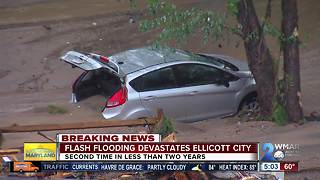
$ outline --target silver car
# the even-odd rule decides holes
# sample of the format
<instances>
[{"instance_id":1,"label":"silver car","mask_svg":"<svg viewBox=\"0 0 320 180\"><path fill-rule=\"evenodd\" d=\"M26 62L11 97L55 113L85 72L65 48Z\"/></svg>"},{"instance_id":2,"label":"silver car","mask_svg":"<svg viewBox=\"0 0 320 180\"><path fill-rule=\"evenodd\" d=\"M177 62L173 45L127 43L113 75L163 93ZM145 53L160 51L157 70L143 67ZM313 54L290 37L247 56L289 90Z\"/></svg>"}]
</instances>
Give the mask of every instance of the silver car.
<instances>
[{"instance_id":1,"label":"silver car","mask_svg":"<svg viewBox=\"0 0 320 180\"><path fill-rule=\"evenodd\" d=\"M109 57L91 53L83 53L72 51L68 52L60 59L76 67L86 70L77 79L73 84L72 93L72 101L75 102L81 101L93 95L102 95L106 97L107 101L102 113L103 117L107 119L136 119L154 116L158 108L163 109L166 116L176 120L188 122L201 120L210 118L230 116L235 114L243 107L251 111L257 108L256 97L256 88L255 81L249 69L247 64L226 56L211 54L197 54L170 48L161 48L146 47L129 50L115 54Z\"/></svg>"}]
</instances>

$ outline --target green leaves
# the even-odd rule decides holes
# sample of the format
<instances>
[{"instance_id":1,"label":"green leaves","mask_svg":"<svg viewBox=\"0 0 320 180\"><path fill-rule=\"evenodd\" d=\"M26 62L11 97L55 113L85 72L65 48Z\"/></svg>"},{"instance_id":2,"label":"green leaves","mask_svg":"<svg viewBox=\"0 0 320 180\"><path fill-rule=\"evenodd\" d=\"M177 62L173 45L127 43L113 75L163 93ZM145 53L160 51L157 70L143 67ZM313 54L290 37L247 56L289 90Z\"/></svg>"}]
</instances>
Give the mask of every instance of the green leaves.
<instances>
[{"instance_id":1,"label":"green leaves","mask_svg":"<svg viewBox=\"0 0 320 180\"><path fill-rule=\"evenodd\" d=\"M64 114L68 112L68 110L62 107L61 107L54 105L48 105L47 109L48 113L53 114Z\"/></svg>"},{"instance_id":2,"label":"green leaves","mask_svg":"<svg viewBox=\"0 0 320 180\"><path fill-rule=\"evenodd\" d=\"M272 118L278 126L279 125L285 125L287 122L287 113L284 107L284 106L279 103L276 103L272 116Z\"/></svg>"},{"instance_id":3,"label":"green leaves","mask_svg":"<svg viewBox=\"0 0 320 180\"><path fill-rule=\"evenodd\" d=\"M148 8L150 12L148 13L155 17L153 19L145 20L140 23L140 30L143 32L148 31L154 29L160 29L161 31L158 37L160 42L169 41L175 41L180 44L186 42L189 37L193 35L201 33L203 38L203 42L206 43L211 39L216 40L222 38L225 31L226 30L231 32L232 31L225 28L227 17L228 16L215 13L211 11L204 11L200 9L194 8L184 10L182 9L177 9L175 5L170 3L167 1L153 0L149 0Z\"/></svg>"},{"instance_id":4,"label":"green leaves","mask_svg":"<svg viewBox=\"0 0 320 180\"><path fill-rule=\"evenodd\" d=\"M238 0L228 0L227 5L227 11L232 15L236 16L238 12L238 5L237 7Z\"/></svg>"},{"instance_id":5,"label":"green leaves","mask_svg":"<svg viewBox=\"0 0 320 180\"><path fill-rule=\"evenodd\" d=\"M269 35L278 39L281 39L282 34L280 30L273 25L270 21L265 21L264 24L263 28L263 32L267 35Z\"/></svg>"},{"instance_id":6,"label":"green leaves","mask_svg":"<svg viewBox=\"0 0 320 180\"><path fill-rule=\"evenodd\" d=\"M163 137L165 137L176 131L174 125L172 124L172 120L166 117L164 117L163 120L162 120L160 125L155 129L154 133L159 134Z\"/></svg>"}]
</instances>

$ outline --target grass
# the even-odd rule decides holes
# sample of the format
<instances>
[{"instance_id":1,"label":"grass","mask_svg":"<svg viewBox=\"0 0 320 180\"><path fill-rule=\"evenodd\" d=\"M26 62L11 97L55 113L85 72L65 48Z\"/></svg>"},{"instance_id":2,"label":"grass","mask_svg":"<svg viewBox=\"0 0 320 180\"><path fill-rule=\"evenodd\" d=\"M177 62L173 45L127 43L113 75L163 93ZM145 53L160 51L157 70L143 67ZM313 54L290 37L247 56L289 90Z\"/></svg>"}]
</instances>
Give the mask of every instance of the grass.
<instances>
[{"instance_id":1,"label":"grass","mask_svg":"<svg viewBox=\"0 0 320 180\"><path fill-rule=\"evenodd\" d=\"M166 117L165 116L161 122L162 123L158 125L154 131L154 133L159 134L163 137L165 137L172 133L176 131L174 125L172 124L172 120Z\"/></svg>"},{"instance_id":2,"label":"grass","mask_svg":"<svg viewBox=\"0 0 320 180\"><path fill-rule=\"evenodd\" d=\"M47 110L49 114L64 114L68 112L68 110L62 107L61 107L54 105L48 105Z\"/></svg>"}]
</instances>

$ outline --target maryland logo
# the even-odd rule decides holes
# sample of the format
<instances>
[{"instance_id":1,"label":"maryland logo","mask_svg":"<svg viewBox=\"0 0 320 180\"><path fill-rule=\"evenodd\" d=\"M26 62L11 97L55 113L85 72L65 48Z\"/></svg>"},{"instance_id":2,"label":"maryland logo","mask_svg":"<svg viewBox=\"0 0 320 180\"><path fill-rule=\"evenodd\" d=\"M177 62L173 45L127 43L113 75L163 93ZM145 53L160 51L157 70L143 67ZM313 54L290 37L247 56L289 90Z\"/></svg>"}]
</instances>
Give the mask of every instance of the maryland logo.
<instances>
[{"instance_id":1,"label":"maryland logo","mask_svg":"<svg viewBox=\"0 0 320 180\"><path fill-rule=\"evenodd\" d=\"M56 155L57 147L56 143L24 143L24 160L27 161L56 161Z\"/></svg>"}]
</instances>

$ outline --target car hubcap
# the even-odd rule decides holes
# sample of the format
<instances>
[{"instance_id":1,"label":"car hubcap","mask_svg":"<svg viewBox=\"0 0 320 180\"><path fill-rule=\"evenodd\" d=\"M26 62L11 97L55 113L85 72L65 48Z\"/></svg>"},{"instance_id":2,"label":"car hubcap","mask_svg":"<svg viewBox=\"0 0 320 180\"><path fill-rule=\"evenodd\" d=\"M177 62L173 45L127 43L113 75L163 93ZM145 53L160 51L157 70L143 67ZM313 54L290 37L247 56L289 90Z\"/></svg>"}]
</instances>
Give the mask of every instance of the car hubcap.
<instances>
[{"instance_id":1,"label":"car hubcap","mask_svg":"<svg viewBox=\"0 0 320 180\"><path fill-rule=\"evenodd\" d=\"M242 118L242 117L251 118L249 119L257 117L259 115L260 109L259 105L256 99L257 98L254 98L252 99L246 103L245 104L242 109L240 113L239 112L239 117Z\"/></svg>"}]
</instances>

